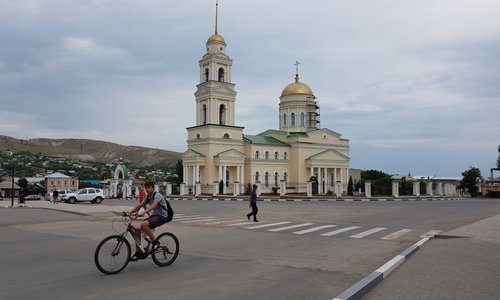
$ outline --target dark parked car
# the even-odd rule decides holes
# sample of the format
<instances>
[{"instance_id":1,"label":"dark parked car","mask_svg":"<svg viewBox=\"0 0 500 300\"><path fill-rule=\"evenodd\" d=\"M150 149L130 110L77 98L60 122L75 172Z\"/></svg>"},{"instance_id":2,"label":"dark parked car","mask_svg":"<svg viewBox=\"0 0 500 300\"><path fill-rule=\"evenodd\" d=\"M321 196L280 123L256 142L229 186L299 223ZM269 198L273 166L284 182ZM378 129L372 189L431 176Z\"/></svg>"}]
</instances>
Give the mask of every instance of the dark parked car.
<instances>
[{"instance_id":1,"label":"dark parked car","mask_svg":"<svg viewBox=\"0 0 500 300\"><path fill-rule=\"evenodd\" d=\"M39 195L34 194L32 195L28 195L23 199L28 200L40 200L42 197Z\"/></svg>"}]
</instances>

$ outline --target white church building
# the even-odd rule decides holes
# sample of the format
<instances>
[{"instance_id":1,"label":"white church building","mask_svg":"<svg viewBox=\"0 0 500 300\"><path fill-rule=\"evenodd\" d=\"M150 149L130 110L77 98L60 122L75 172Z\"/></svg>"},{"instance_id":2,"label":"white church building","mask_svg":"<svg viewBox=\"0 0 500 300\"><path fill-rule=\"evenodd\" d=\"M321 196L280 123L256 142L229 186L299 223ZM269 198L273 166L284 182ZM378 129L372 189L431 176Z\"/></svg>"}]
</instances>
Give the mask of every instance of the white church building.
<instances>
[{"instance_id":1,"label":"white church building","mask_svg":"<svg viewBox=\"0 0 500 300\"><path fill-rule=\"evenodd\" d=\"M206 51L199 62L199 82L195 93L196 111L196 125L187 128L187 150L182 155L184 176L180 194L221 194L238 195L244 192L248 185L257 184L259 193L300 194L325 194L329 191L339 195L347 191L349 176L349 141L333 130L320 127L319 104L311 88L300 80L297 66L294 80L282 89L280 97L276 100L279 119L279 129L271 129L255 135L244 134L244 127L238 125L235 118L236 104L236 96L235 85L232 81L232 67L233 61L226 52L226 41L218 32L218 12L216 8L215 31L206 41Z\"/></svg>"}]
</instances>

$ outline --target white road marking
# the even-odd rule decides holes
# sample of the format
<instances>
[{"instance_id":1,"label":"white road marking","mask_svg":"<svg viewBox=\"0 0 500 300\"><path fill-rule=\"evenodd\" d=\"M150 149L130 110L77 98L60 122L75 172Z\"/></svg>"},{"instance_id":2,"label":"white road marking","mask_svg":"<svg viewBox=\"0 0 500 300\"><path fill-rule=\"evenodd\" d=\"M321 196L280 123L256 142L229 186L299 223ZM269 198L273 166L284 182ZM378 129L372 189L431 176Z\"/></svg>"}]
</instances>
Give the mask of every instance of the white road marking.
<instances>
[{"instance_id":1,"label":"white road marking","mask_svg":"<svg viewBox=\"0 0 500 300\"><path fill-rule=\"evenodd\" d=\"M173 219L182 219L186 218L197 217L202 216L200 215L175 215Z\"/></svg>"},{"instance_id":2,"label":"white road marking","mask_svg":"<svg viewBox=\"0 0 500 300\"><path fill-rule=\"evenodd\" d=\"M196 220L201 220L210 218L214 218L214 216L210 216L206 217L208 216L203 217L199 216L201 217L189 217L173 220L174 221L179 221Z\"/></svg>"},{"instance_id":3,"label":"white road marking","mask_svg":"<svg viewBox=\"0 0 500 300\"><path fill-rule=\"evenodd\" d=\"M313 223L304 223L302 224L292 225L284 227L277 228L271 229L270 229L267 231L273 232L277 232L295 228L307 226L315 224Z\"/></svg>"},{"instance_id":4,"label":"white road marking","mask_svg":"<svg viewBox=\"0 0 500 300\"><path fill-rule=\"evenodd\" d=\"M237 223L231 224L226 225L228 226L236 226L245 225L249 225L250 223L250 221L248 221L244 222Z\"/></svg>"},{"instance_id":5,"label":"white road marking","mask_svg":"<svg viewBox=\"0 0 500 300\"><path fill-rule=\"evenodd\" d=\"M324 226L319 226L303 230L294 232L292 233L296 234L303 234L312 232L328 228L336 227L338 225L322 225Z\"/></svg>"},{"instance_id":6,"label":"white road marking","mask_svg":"<svg viewBox=\"0 0 500 300\"><path fill-rule=\"evenodd\" d=\"M278 223L274 223L262 225L253 226L249 227L245 227L245 229L255 229L268 227L291 223L292 222L276 222Z\"/></svg>"},{"instance_id":7,"label":"white road marking","mask_svg":"<svg viewBox=\"0 0 500 300\"><path fill-rule=\"evenodd\" d=\"M414 230L412 229L404 229L397 231L393 233L383 237L380 239L387 240L393 240L400 237L405 234L410 232Z\"/></svg>"},{"instance_id":8,"label":"white road marking","mask_svg":"<svg viewBox=\"0 0 500 300\"><path fill-rule=\"evenodd\" d=\"M204 223L207 225L211 225L227 223L236 222L244 221L246 219L236 219L238 220L232 219L224 219L223 221L211 222Z\"/></svg>"},{"instance_id":9,"label":"white road marking","mask_svg":"<svg viewBox=\"0 0 500 300\"><path fill-rule=\"evenodd\" d=\"M376 228L372 228L374 229L369 230L353 235L349 236L352 238L362 238L380 231L387 229L388 228L378 227Z\"/></svg>"},{"instance_id":10,"label":"white road marking","mask_svg":"<svg viewBox=\"0 0 500 300\"><path fill-rule=\"evenodd\" d=\"M206 219L197 219L185 221L181 221L180 223L198 223L196 222L200 223L208 221L214 221L218 219L216 218L210 218Z\"/></svg>"},{"instance_id":11,"label":"white road marking","mask_svg":"<svg viewBox=\"0 0 500 300\"><path fill-rule=\"evenodd\" d=\"M347 227L343 228L333 231L321 234L321 236L331 236L355 229L360 228L360 226L349 226L351 227Z\"/></svg>"}]
</instances>

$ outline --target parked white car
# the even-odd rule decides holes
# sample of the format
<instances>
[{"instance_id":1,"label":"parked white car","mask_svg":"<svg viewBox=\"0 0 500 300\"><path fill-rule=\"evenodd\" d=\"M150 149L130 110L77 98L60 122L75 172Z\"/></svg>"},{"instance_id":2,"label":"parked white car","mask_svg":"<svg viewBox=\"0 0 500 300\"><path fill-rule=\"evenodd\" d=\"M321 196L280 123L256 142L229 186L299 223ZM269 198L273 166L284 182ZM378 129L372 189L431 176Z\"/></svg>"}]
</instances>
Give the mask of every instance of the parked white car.
<instances>
[{"instance_id":1,"label":"parked white car","mask_svg":"<svg viewBox=\"0 0 500 300\"><path fill-rule=\"evenodd\" d=\"M66 194L64 198L63 199L64 202L68 202L72 204L76 203L77 202L83 202L85 201L93 203L101 203L104 198L105 198L102 190L97 188L84 188L77 191L78 192L70 193Z\"/></svg>"}]
</instances>

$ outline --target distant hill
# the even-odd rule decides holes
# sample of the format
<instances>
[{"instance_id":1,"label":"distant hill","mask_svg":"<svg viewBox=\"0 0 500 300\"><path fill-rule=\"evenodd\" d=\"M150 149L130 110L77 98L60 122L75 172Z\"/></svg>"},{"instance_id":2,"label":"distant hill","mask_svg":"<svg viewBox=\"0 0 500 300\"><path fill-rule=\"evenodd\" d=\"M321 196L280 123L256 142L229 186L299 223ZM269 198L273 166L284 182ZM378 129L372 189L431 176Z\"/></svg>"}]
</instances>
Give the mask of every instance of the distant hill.
<instances>
[{"instance_id":1,"label":"distant hill","mask_svg":"<svg viewBox=\"0 0 500 300\"><path fill-rule=\"evenodd\" d=\"M0 135L0 151L10 150L15 152L26 151L34 154L39 153L50 156L69 158L76 160L89 161L96 161L106 163L114 163L118 162L120 157L123 157L124 161L129 163L133 166L139 167L168 162L175 164L180 158L181 153L172 151L136 146L126 146L114 143L102 141L86 139L51 139L43 138L24 140Z\"/></svg>"}]
</instances>

